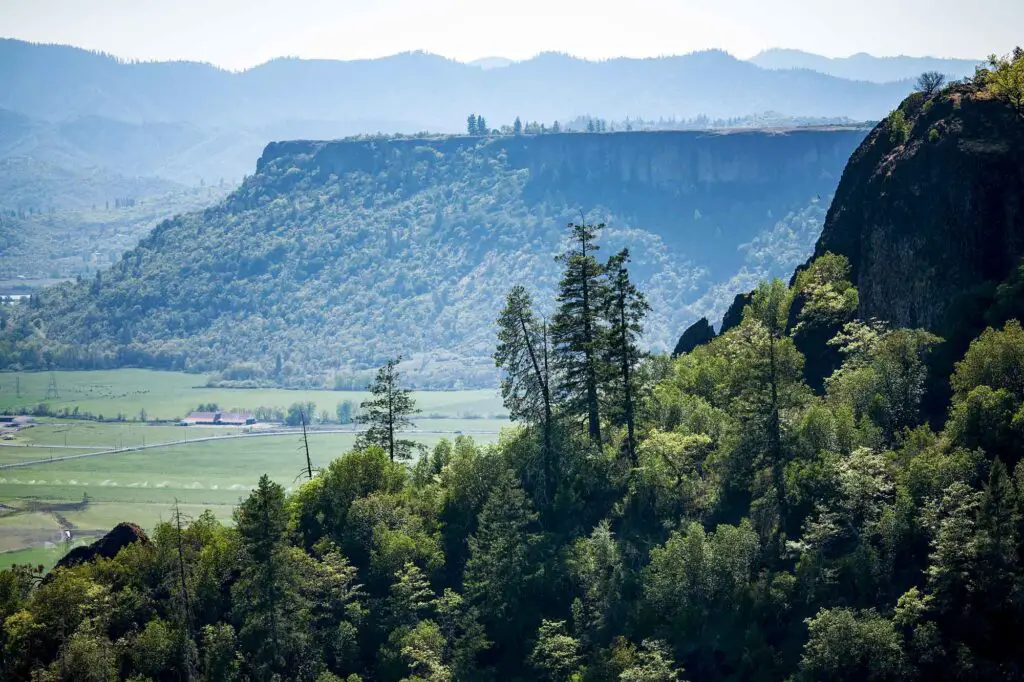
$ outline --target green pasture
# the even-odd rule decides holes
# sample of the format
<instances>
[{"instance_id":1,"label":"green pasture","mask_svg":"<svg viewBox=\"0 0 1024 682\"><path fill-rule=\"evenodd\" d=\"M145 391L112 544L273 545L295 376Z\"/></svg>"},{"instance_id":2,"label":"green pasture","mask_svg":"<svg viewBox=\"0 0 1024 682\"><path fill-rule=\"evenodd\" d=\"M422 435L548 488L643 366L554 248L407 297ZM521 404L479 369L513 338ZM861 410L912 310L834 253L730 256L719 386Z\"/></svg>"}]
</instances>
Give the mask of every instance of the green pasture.
<instances>
[{"instance_id":1,"label":"green pasture","mask_svg":"<svg viewBox=\"0 0 1024 682\"><path fill-rule=\"evenodd\" d=\"M201 404L215 403L223 410L253 410L259 407L286 408L293 403L309 401L316 403L317 411L326 410L333 416L338 404L347 400L357 405L369 395L363 391L205 388L207 378L203 375L135 369L120 369L103 371L53 371L58 397L47 399L51 372L0 372L0 410L29 410L44 402L54 411L74 408L110 419L120 415L129 420L138 420L143 409L148 420L169 420L181 418ZM462 417L498 417L507 413L496 390L466 390L462 391L421 391L414 395L423 416Z\"/></svg>"},{"instance_id":2,"label":"green pasture","mask_svg":"<svg viewBox=\"0 0 1024 682\"><path fill-rule=\"evenodd\" d=\"M19 562L52 566L69 547L61 539L62 528L71 525L74 543L87 542L122 521L132 521L148 529L168 516L176 499L184 514L197 516L207 509L228 522L234 507L265 472L287 488L294 488L304 477L305 457L299 432L260 436L238 436L255 431L237 427L189 427L141 422L142 411L148 420L176 420L203 403L215 403L222 409L286 408L293 403L310 401L333 416L337 405L346 400L358 405L369 394L351 391L205 388L206 376L125 368L111 371L53 372L58 396L47 399L51 372L0 373L0 410L11 412L28 411L43 402L54 412L74 408L110 419L121 415L125 421L92 421L64 418L39 418L34 425L0 440L0 466L40 460L48 462L0 470L0 568ZM508 422L497 390L416 392L420 413L409 437L428 446L462 433L482 442L493 441ZM322 427L342 433L309 432L309 448L314 467L322 467L352 447L357 434L351 428L328 423ZM60 457L100 452L108 454L64 460ZM198 441L213 436L232 436L212 441ZM142 446L141 451L108 452Z\"/></svg>"}]
</instances>

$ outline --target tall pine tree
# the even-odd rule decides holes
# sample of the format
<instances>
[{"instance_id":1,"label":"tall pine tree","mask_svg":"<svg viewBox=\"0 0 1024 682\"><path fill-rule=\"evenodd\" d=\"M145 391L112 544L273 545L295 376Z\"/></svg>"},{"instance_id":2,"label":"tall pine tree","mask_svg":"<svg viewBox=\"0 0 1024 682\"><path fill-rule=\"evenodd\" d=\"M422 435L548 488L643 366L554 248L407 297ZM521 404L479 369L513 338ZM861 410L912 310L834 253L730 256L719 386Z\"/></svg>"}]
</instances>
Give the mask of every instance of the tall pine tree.
<instances>
[{"instance_id":1,"label":"tall pine tree","mask_svg":"<svg viewBox=\"0 0 1024 682\"><path fill-rule=\"evenodd\" d=\"M558 393L564 400L566 413L572 416L584 417L588 424L588 434L593 442L599 444L601 439L598 393L602 338L599 312L603 294L603 269L592 254L599 249L595 242L598 231L604 228L604 224L590 225L584 220L582 224L569 224L572 233L570 249L555 258L565 267L557 298L559 306L553 320L551 335L553 344L555 367L559 375Z\"/></svg>"},{"instance_id":2,"label":"tall pine tree","mask_svg":"<svg viewBox=\"0 0 1024 682\"><path fill-rule=\"evenodd\" d=\"M283 488L263 474L257 487L235 511L234 516L241 547L240 575L232 590L237 619L241 624L238 641L254 679L268 679L297 670L301 664L299 657L307 640L294 568L286 539L288 516L285 509L285 494Z\"/></svg>"},{"instance_id":3,"label":"tall pine tree","mask_svg":"<svg viewBox=\"0 0 1024 682\"><path fill-rule=\"evenodd\" d=\"M642 354L637 342L643 331L643 319L651 309L644 296L631 281L627 266L630 261L629 249L624 249L609 259L606 269L608 279L601 311L605 321L603 331L606 341L602 344L604 353L604 372L607 378L606 388L614 422L626 426L627 432L625 444L626 454L635 465L636 459L635 411L637 370Z\"/></svg>"},{"instance_id":4,"label":"tall pine tree","mask_svg":"<svg viewBox=\"0 0 1024 682\"><path fill-rule=\"evenodd\" d=\"M545 487L550 496L553 492L553 446L552 442L553 418L547 324L536 319L532 309L532 299L524 287L516 286L508 294L505 307L498 320L498 342L494 357L497 366L503 373L501 388L504 406L509 410L511 418L539 426L542 432Z\"/></svg>"},{"instance_id":5,"label":"tall pine tree","mask_svg":"<svg viewBox=\"0 0 1024 682\"><path fill-rule=\"evenodd\" d=\"M360 434L356 444L361 449L375 444L387 451L392 462L396 459L410 459L414 441L398 438L398 432L414 426L410 416L419 412L411 395L411 391L400 387L400 373L396 368L402 357L390 360L378 370L375 380L369 388L372 394L371 398L361 403L357 423L369 425L367 430Z\"/></svg>"}]
</instances>

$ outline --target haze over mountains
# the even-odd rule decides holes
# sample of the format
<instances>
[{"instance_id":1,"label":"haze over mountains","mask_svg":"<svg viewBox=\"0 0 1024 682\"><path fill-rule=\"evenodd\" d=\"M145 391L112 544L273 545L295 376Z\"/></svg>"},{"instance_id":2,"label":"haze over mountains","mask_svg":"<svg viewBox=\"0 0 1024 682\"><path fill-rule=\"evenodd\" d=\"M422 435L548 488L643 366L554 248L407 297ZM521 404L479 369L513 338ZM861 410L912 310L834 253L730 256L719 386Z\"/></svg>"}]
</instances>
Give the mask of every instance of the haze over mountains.
<instances>
[{"instance_id":1,"label":"haze over mountains","mask_svg":"<svg viewBox=\"0 0 1024 682\"><path fill-rule=\"evenodd\" d=\"M779 70L796 69L810 70L846 79L882 83L912 79L927 71L936 71L943 74L950 80L956 80L973 74L981 59L974 60L908 56L876 57L863 52L842 58L830 58L799 50L775 48L756 54L748 61L762 68Z\"/></svg>"},{"instance_id":2,"label":"haze over mountains","mask_svg":"<svg viewBox=\"0 0 1024 682\"><path fill-rule=\"evenodd\" d=\"M439 132L460 132L469 111L481 112L495 123L510 123L514 117L549 122L588 113L610 119L708 116L712 118L737 117L770 110L796 116L842 116L862 120L883 117L910 89L910 83L853 81L812 71L766 69L716 50L654 59L619 59L591 62L551 52L501 68L481 68L425 53L407 53L374 60L339 61L281 58L239 73L188 62L124 63L112 57L65 46L34 45L14 40L0 41L0 62L6 75L6 88L0 94L0 107L50 121L90 115L132 122L180 122L206 127L256 128L290 122L331 122L350 126L346 132L411 132L424 129ZM966 69L958 62L950 62L947 70L959 75Z\"/></svg>"}]
</instances>

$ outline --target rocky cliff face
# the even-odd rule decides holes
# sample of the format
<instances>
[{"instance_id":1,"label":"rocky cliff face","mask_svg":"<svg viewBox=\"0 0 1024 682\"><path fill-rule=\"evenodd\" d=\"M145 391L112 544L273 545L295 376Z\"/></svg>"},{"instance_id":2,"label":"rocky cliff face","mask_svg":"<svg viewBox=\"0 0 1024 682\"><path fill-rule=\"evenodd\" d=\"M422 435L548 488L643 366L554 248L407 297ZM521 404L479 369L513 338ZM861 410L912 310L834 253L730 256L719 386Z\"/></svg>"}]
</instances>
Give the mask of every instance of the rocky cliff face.
<instances>
[{"instance_id":1,"label":"rocky cliff face","mask_svg":"<svg viewBox=\"0 0 1024 682\"><path fill-rule=\"evenodd\" d=\"M595 134L554 134L485 138L462 136L421 139L314 141L290 141L269 143L257 165L257 173L271 163L285 159L299 168L320 168L323 173L370 172L391 172L422 161L421 151L427 148L439 154L455 153L471 147L507 161L510 165L529 170L533 183L561 186L565 181L615 184L624 193L635 187L650 187L690 195L717 184L774 185L789 181L811 180L827 176L835 177L858 144L864 139L867 129L858 127L836 128L765 131L717 132L679 131Z\"/></svg>"},{"instance_id":2,"label":"rocky cliff face","mask_svg":"<svg viewBox=\"0 0 1024 682\"><path fill-rule=\"evenodd\" d=\"M949 334L961 325L969 299L984 297L1013 270L1024 254L1024 120L1008 106L966 86L958 86L926 103L921 95L912 96L899 107L907 126L902 129L890 120L877 125L853 156L844 172L815 251L816 256L829 251L849 257L860 294L861 316L887 320L896 326L922 327Z\"/></svg>"},{"instance_id":3,"label":"rocky cliff face","mask_svg":"<svg viewBox=\"0 0 1024 682\"><path fill-rule=\"evenodd\" d=\"M667 244L690 251L695 259L704 260L725 234L729 252L784 217L785 213L816 195L827 201L847 160L869 131L865 127L832 128L714 133L691 131L530 135L487 138L460 136L426 139L295 141L270 143L257 163L257 175L272 166L294 168L303 174L314 173L326 184L334 177L352 173L386 176L394 189L415 190L432 171L457 156L469 154L483 162L505 166L525 173L524 194L531 200L551 199L588 209L598 206L612 207L632 225L655 227ZM712 267L720 260L710 257Z\"/></svg>"}]
</instances>

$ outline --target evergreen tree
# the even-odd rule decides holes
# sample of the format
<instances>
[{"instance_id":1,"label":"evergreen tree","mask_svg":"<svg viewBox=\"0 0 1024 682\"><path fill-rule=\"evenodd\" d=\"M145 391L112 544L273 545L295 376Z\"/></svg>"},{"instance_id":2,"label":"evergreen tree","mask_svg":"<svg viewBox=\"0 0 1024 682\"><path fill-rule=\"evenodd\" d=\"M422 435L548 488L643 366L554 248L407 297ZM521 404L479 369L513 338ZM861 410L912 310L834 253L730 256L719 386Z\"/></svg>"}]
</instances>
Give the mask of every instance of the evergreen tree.
<instances>
[{"instance_id":1,"label":"evergreen tree","mask_svg":"<svg viewBox=\"0 0 1024 682\"><path fill-rule=\"evenodd\" d=\"M536 626L535 590L537 537L532 531L536 516L514 472L508 469L496 482L479 515L477 531L468 539L470 554L464 573L464 591L469 602L478 609L491 639L505 646L505 656L510 665L517 665L523 658L526 640Z\"/></svg>"},{"instance_id":2,"label":"evergreen tree","mask_svg":"<svg viewBox=\"0 0 1024 682\"><path fill-rule=\"evenodd\" d=\"M247 665L255 679L268 679L275 675L292 674L301 667L299 658L306 636L301 618L295 575L286 540L288 522L283 488L263 474L257 487L235 511L234 517L242 549L241 574L232 591L237 620L241 625L239 632L239 644L246 657Z\"/></svg>"},{"instance_id":3,"label":"evergreen tree","mask_svg":"<svg viewBox=\"0 0 1024 682\"><path fill-rule=\"evenodd\" d=\"M650 308L644 296L630 280L627 266L630 261L629 250L624 249L610 258L605 268L609 280L603 292L602 313L605 323L603 329L605 338L602 348L604 355L604 369L615 422L626 426L627 430L625 445L626 452L632 463L636 463L635 407L637 370L642 354L637 342L643 331L643 320Z\"/></svg>"},{"instance_id":4,"label":"evergreen tree","mask_svg":"<svg viewBox=\"0 0 1024 682\"><path fill-rule=\"evenodd\" d=\"M523 132L523 125L520 118L517 116L514 121L513 128L513 135L521 135Z\"/></svg>"},{"instance_id":5,"label":"evergreen tree","mask_svg":"<svg viewBox=\"0 0 1024 682\"><path fill-rule=\"evenodd\" d=\"M357 439L357 447L361 448L376 445L387 451L392 462L398 459L410 459L415 442L396 436L400 431L414 426L410 416L419 412L409 390L399 386L400 374L396 369L401 357L389 361L379 369L373 383L369 388L373 396L360 404L360 412L356 422L369 426Z\"/></svg>"},{"instance_id":6,"label":"evergreen tree","mask_svg":"<svg viewBox=\"0 0 1024 682\"><path fill-rule=\"evenodd\" d=\"M475 135L479 134L478 127L477 116L474 114L470 114L467 119L467 133L470 135Z\"/></svg>"},{"instance_id":7,"label":"evergreen tree","mask_svg":"<svg viewBox=\"0 0 1024 682\"><path fill-rule=\"evenodd\" d=\"M574 678L581 661L579 640L568 633L565 621L551 621L546 619L541 622L536 639L536 643L530 657L531 664L542 674L540 678L552 682L567 682Z\"/></svg>"},{"instance_id":8,"label":"evergreen tree","mask_svg":"<svg viewBox=\"0 0 1024 682\"><path fill-rule=\"evenodd\" d=\"M551 391L551 372L549 364L547 323L538 323L532 310L532 299L524 287L516 286L508 294L505 307L498 320L498 343L494 356L496 365L503 373L501 384L503 402L513 420L522 420L540 427L542 431L545 486L550 496L554 485L552 433L553 427L553 415Z\"/></svg>"},{"instance_id":9,"label":"evergreen tree","mask_svg":"<svg viewBox=\"0 0 1024 682\"><path fill-rule=\"evenodd\" d=\"M739 407L746 421L752 451L758 453L770 472L769 490L774 492L774 509L769 513L765 507L762 519L773 516L777 525L774 534L776 549L780 549L786 520L786 504L785 471L787 460L784 442L782 414L785 409L793 407L801 394L803 359L786 333L788 317L794 293L782 282L776 279L761 284L744 310L743 329L746 360L750 363L747 376L754 381L743 387ZM770 523L766 521L758 525L766 533Z\"/></svg>"},{"instance_id":10,"label":"evergreen tree","mask_svg":"<svg viewBox=\"0 0 1024 682\"><path fill-rule=\"evenodd\" d=\"M481 115L477 115L477 134L485 136L491 134L487 124L486 119Z\"/></svg>"},{"instance_id":11,"label":"evergreen tree","mask_svg":"<svg viewBox=\"0 0 1024 682\"><path fill-rule=\"evenodd\" d=\"M551 132L554 133L560 133L561 131L561 127L560 122L556 120L552 125Z\"/></svg>"},{"instance_id":12,"label":"evergreen tree","mask_svg":"<svg viewBox=\"0 0 1024 682\"><path fill-rule=\"evenodd\" d=\"M599 249L595 242L598 231L604 228L604 224L592 225L584 223L571 225L571 247L555 259L565 266L557 299L559 306L553 320L551 332L554 354L554 363L559 375L558 392L565 402L565 410L570 416L586 418L588 425L588 433L593 442L599 444L601 439L598 393L602 335L599 319L599 312L604 290L603 269L592 254Z\"/></svg>"}]
</instances>

